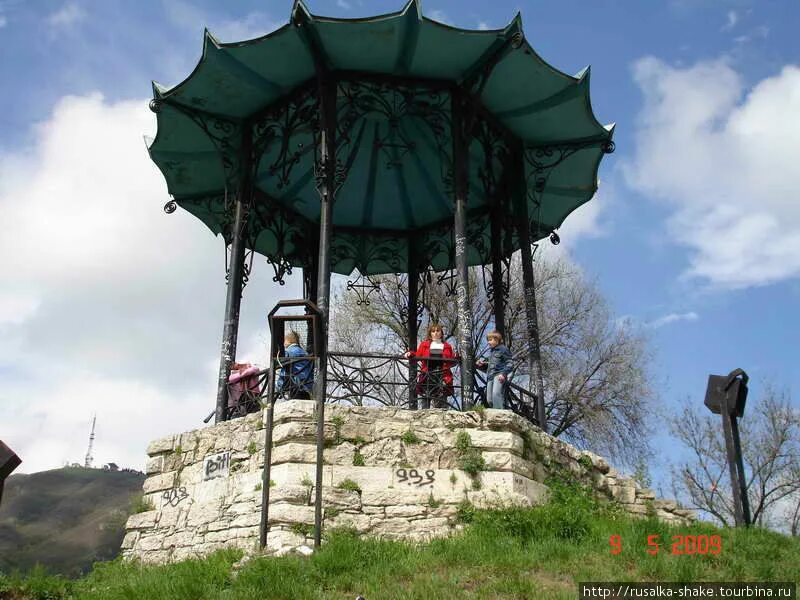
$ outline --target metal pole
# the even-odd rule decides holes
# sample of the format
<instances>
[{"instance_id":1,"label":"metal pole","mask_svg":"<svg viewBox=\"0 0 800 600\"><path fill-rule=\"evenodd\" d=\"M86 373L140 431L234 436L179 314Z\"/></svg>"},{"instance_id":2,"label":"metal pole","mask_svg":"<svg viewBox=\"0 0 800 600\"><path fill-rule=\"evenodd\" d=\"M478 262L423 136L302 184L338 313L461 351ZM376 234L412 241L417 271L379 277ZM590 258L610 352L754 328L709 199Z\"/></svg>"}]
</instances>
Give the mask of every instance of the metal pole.
<instances>
[{"instance_id":1,"label":"metal pole","mask_svg":"<svg viewBox=\"0 0 800 600\"><path fill-rule=\"evenodd\" d=\"M734 449L739 478L739 488L741 500L743 516L745 525L749 526L752 522L746 485L746 481L738 426L738 419L734 413L731 417L731 426Z\"/></svg>"},{"instance_id":2,"label":"metal pole","mask_svg":"<svg viewBox=\"0 0 800 600\"><path fill-rule=\"evenodd\" d=\"M418 286L419 276L416 261L412 259L413 247L413 241L409 240L409 259L408 270L407 341L409 350L415 351L418 341L418 324L417 320L418 312ZM415 411L418 407L416 392L417 364L415 360L409 360L408 365L409 386L408 395L408 407Z\"/></svg>"},{"instance_id":3,"label":"metal pole","mask_svg":"<svg viewBox=\"0 0 800 600\"><path fill-rule=\"evenodd\" d=\"M747 501L746 486L744 479L744 472L738 438L738 426L735 415L731 413L730 398L726 392L722 399L723 405L720 412L722 419L731 484L734 507L735 526L750 525L749 505Z\"/></svg>"},{"instance_id":4,"label":"metal pole","mask_svg":"<svg viewBox=\"0 0 800 600\"><path fill-rule=\"evenodd\" d=\"M241 301L245 243L244 236L247 225L251 190L250 182L251 166L251 136L249 127L245 127L243 132L239 165L239 188L236 194L231 244L231 256L228 274L225 314L218 381L218 390L215 415L215 424L225 420L227 411L228 382L232 363L236 354L240 305Z\"/></svg>"},{"instance_id":5,"label":"metal pole","mask_svg":"<svg viewBox=\"0 0 800 600\"><path fill-rule=\"evenodd\" d=\"M502 251L502 218L501 207L498 201L493 208L490 215L491 221L491 237L490 244L492 260L492 275L493 304L495 329L503 335L506 345L510 342L505 330L505 316L504 311L507 291L504 287L503 278Z\"/></svg>"},{"instance_id":6,"label":"metal pole","mask_svg":"<svg viewBox=\"0 0 800 600\"><path fill-rule=\"evenodd\" d=\"M321 125L319 154L320 158L317 175L317 181L321 207L320 216L317 301L321 314L321 339L318 345L320 349L315 378L314 392L317 403L316 495L315 500L315 547L319 547L321 543L322 511L322 490L324 431L324 418L326 381L331 268L330 261L330 254L335 186L335 137L336 81L326 75L320 75L319 88Z\"/></svg>"},{"instance_id":7,"label":"metal pole","mask_svg":"<svg viewBox=\"0 0 800 600\"><path fill-rule=\"evenodd\" d=\"M260 545L261 549L265 548L267 543L269 503L270 492L271 470L271 457L273 426L274 420L275 386L276 364L276 360L271 361L269 378L268 393L268 401L265 427L264 466L262 480L262 503L260 527Z\"/></svg>"},{"instance_id":8,"label":"metal pole","mask_svg":"<svg viewBox=\"0 0 800 600\"><path fill-rule=\"evenodd\" d=\"M474 357L472 328L473 322L469 290L467 257L466 214L468 184L467 180L468 160L467 148L469 141L467 137L463 100L460 90L451 91L454 189L455 193L454 229L455 249L455 263L457 275L457 302L460 345L462 395L461 410L473 407L473 367Z\"/></svg>"},{"instance_id":9,"label":"metal pole","mask_svg":"<svg viewBox=\"0 0 800 600\"><path fill-rule=\"evenodd\" d=\"M546 433L547 427L544 400L544 390L541 366L540 343L533 268L533 258L531 250L530 228L524 176L524 159L522 146L518 145L516 149L517 158L515 162L518 173L517 184L513 188L513 196L515 207L518 236L521 249L526 319L529 380L529 390L536 395L536 413L539 426Z\"/></svg>"}]
</instances>

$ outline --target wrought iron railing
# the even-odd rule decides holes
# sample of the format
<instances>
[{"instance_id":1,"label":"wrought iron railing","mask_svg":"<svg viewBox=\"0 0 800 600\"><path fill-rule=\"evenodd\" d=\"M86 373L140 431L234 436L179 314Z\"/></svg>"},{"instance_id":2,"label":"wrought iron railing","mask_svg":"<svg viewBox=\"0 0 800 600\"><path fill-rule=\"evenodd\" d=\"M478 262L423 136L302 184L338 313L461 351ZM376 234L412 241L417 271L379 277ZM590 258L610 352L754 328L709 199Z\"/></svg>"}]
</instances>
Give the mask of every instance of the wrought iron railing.
<instances>
[{"instance_id":1,"label":"wrought iron railing","mask_svg":"<svg viewBox=\"0 0 800 600\"><path fill-rule=\"evenodd\" d=\"M328 403L345 403L361 406L392 406L410 409L438 407L462 410L461 393L460 360L456 358L408 358L391 354L328 352L326 397ZM256 411L266 402L269 391L270 369L264 369L251 376L257 378L257 385L247 385L236 401L229 403L227 419L236 418ZM513 376L504 386L505 407L536 424L536 396L513 380ZM486 399L486 375L480 369L473 369L473 405L489 406ZM314 362L314 357L282 358L275 366L279 373L281 367L291 375L292 366L303 361ZM277 399L289 397L292 393L279 387L276 381L275 394ZM302 388L311 389L313 381L306 380L299 382ZM229 395L233 391L229 383ZM298 389L295 381L293 391ZM291 382L292 377L283 378Z\"/></svg>"}]
</instances>

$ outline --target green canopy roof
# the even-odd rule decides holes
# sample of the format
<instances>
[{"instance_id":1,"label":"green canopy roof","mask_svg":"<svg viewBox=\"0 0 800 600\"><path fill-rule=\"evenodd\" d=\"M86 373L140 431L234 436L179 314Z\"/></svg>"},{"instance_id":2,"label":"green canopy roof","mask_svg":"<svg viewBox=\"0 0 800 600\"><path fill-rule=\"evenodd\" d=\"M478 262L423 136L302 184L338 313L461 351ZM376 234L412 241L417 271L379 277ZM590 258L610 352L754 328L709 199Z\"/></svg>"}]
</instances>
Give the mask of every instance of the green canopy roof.
<instances>
[{"instance_id":1,"label":"green canopy roof","mask_svg":"<svg viewBox=\"0 0 800 600\"><path fill-rule=\"evenodd\" d=\"M290 23L261 38L235 43L220 43L206 31L201 61L185 81L169 89L153 83L159 131L148 152L163 173L175 202L202 220L214 233L225 233L230 224L230 204L243 151L253 156L252 187L255 198L247 245L274 260L307 267L307 247L314 247L319 220L319 197L315 185L315 157L319 130L317 119L317 74L320 69L337 79L337 160L342 171L333 212L332 271L346 274L357 268L363 273L404 272L413 259L439 270L453 267L451 93L460 89L475 104L477 117L468 149L469 264L484 264L493 205L507 224L514 221L513 205L499 202L496 182L501 180L511 154L497 150L499 135L516 140L524 146L531 235L537 240L559 227L569 213L594 196L600 159L610 146L614 127L603 127L593 115L589 98L589 68L572 78L545 63L524 40L519 14L505 29L472 31L455 28L422 16L417 0L411 0L401 12L363 19L337 19L312 15L301 1L294 4ZM507 254L519 246L509 227L503 249Z\"/></svg>"}]
</instances>

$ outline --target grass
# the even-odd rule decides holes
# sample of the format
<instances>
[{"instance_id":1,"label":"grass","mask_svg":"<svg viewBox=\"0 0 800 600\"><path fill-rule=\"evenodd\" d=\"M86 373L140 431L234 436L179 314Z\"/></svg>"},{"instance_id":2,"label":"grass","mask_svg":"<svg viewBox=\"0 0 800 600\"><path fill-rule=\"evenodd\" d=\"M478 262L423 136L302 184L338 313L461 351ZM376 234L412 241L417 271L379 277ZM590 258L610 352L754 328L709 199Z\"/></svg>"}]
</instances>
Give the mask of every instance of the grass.
<instances>
[{"instance_id":1,"label":"grass","mask_svg":"<svg viewBox=\"0 0 800 600\"><path fill-rule=\"evenodd\" d=\"M353 466L365 466L365 460L363 456L360 452L356 451L354 453L352 462Z\"/></svg>"},{"instance_id":2,"label":"grass","mask_svg":"<svg viewBox=\"0 0 800 600\"><path fill-rule=\"evenodd\" d=\"M472 446L471 438L467 432L461 430L456 437L456 450L458 454L457 466L472 478L473 489L480 489L480 481L477 476L486 469L487 465L480 451L476 448Z\"/></svg>"},{"instance_id":3,"label":"grass","mask_svg":"<svg viewBox=\"0 0 800 600\"><path fill-rule=\"evenodd\" d=\"M130 510L130 514L135 514L156 510L152 500L143 496L136 495L131 502Z\"/></svg>"},{"instance_id":4,"label":"grass","mask_svg":"<svg viewBox=\"0 0 800 600\"><path fill-rule=\"evenodd\" d=\"M409 429L403 433L400 439L404 444L412 445L420 443L420 439L417 435L413 430Z\"/></svg>"},{"instance_id":5,"label":"grass","mask_svg":"<svg viewBox=\"0 0 800 600\"><path fill-rule=\"evenodd\" d=\"M510 508L483 512L464 502L458 513L465 525L463 532L422 545L358 537L354 532L328 530L322 549L310 557L256 558L233 575L231 567L241 555L236 551L220 551L204 559L165 566L149 566L118 561L96 564L91 573L77 582L50 576L39 570L24 578L17 575L0 576L0 598L68 600L163 600L176 598L217 599L351 599L360 594L369 599L505 599L518 598L575 599L579 581L661 582L666 581L797 581L800 577L800 540L760 529L720 529L704 523L678 528L649 519L636 520L609 506L600 506L579 488L555 483L550 504L532 509ZM723 551L716 555L671 555L671 537L675 535L721 535ZM663 544L655 557L647 553L647 537L656 534ZM622 538L622 553L612 556L609 539L612 534Z\"/></svg>"},{"instance_id":6,"label":"grass","mask_svg":"<svg viewBox=\"0 0 800 600\"><path fill-rule=\"evenodd\" d=\"M336 487L339 489L358 492L360 494L362 490L361 489L358 483L348 478L341 481Z\"/></svg>"}]
</instances>

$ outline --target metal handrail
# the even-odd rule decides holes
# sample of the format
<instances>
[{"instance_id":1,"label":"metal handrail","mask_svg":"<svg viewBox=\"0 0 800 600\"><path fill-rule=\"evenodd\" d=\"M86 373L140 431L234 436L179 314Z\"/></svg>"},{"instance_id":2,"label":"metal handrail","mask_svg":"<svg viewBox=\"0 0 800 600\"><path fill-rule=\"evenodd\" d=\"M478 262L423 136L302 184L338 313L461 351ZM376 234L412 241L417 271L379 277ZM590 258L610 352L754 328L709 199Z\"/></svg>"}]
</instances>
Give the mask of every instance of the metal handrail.
<instances>
[{"instance_id":1,"label":"metal handrail","mask_svg":"<svg viewBox=\"0 0 800 600\"><path fill-rule=\"evenodd\" d=\"M428 391L445 398L449 408L461 410L460 395L461 384L459 373L461 366L459 357L406 357L397 354L352 352L329 352L327 368L327 393L328 403L372 404L413 409L412 392L421 385L419 373L412 379L410 366L414 363L447 363L453 376L453 384L428 384ZM532 392L512 380L513 371L504 388L506 407L537 425L535 406L537 398ZM488 406L485 394L486 378L482 371L475 367L472 371L475 384L473 391L473 404ZM260 394L253 399L262 406L266 405L270 371L267 367L252 376L259 378ZM308 361L313 364L317 358L312 355L293 358L281 357L279 365L289 367L293 362ZM204 422L208 422L214 415L213 411ZM233 418L245 415L237 413ZM277 397L281 390L276 390Z\"/></svg>"}]
</instances>

